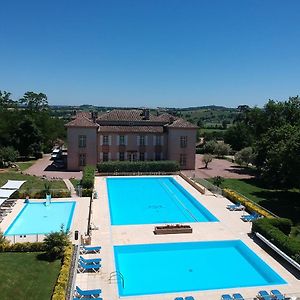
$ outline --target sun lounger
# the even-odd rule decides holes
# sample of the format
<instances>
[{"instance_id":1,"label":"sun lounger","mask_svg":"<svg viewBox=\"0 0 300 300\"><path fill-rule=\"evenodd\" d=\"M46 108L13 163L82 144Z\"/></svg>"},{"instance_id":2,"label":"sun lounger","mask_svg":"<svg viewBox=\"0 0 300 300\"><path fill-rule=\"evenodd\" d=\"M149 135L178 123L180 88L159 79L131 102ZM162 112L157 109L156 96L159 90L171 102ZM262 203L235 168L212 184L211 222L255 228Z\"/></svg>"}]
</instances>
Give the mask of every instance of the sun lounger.
<instances>
[{"instance_id":1,"label":"sun lounger","mask_svg":"<svg viewBox=\"0 0 300 300\"><path fill-rule=\"evenodd\" d=\"M223 294L221 297L222 300L231 300L234 299L230 296L232 295L227 294Z\"/></svg>"},{"instance_id":2,"label":"sun lounger","mask_svg":"<svg viewBox=\"0 0 300 300\"><path fill-rule=\"evenodd\" d=\"M247 215L242 216L241 219L246 222L251 222L259 218L261 216L256 213L253 214Z\"/></svg>"},{"instance_id":3,"label":"sun lounger","mask_svg":"<svg viewBox=\"0 0 300 300\"><path fill-rule=\"evenodd\" d=\"M76 287L76 293L79 298L90 297L90 298L94 298L98 297L101 293L101 289L85 290L81 290L77 285ZM102 298L97 298L100 299Z\"/></svg>"},{"instance_id":4,"label":"sun lounger","mask_svg":"<svg viewBox=\"0 0 300 300\"><path fill-rule=\"evenodd\" d=\"M183 299L185 300L195 300L193 296L188 296Z\"/></svg>"},{"instance_id":5,"label":"sun lounger","mask_svg":"<svg viewBox=\"0 0 300 300\"><path fill-rule=\"evenodd\" d=\"M260 291L259 290L257 297L259 298L257 299L266 300L272 300L273 297L267 292L264 290Z\"/></svg>"},{"instance_id":6,"label":"sun lounger","mask_svg":"<svg viewBox=\"0 0 300 300\"><path fill-rule=\"evenodd\" d=\"M82 247L81 245L80 252L83 253L99 253L101 249L101 246L87 246L83 245Z\"/></svg>"},{"instance_id":7,"label":"sun lounger","mask_svg":"<svg viewBox=\"0 0 300 300\"><path fill-rule=\"evenodd\" d=\"M184 298L182 297L177 297L173 300L184 300Z\"/></svg>"},{"instance_id":8,"label":"sun lounger","mask_svg":"<svg viewBox=\"0 0 300 300\"><path fill-rule=\"evenodd\" d=\"M85 264L99 264L101 260L101 258L95 258L89 259L85 258L82 256L81 255L79 259Z\"/></svg>"},{"instance_id":9,"label":"sun lounger","mask_svg":"<svg viewBox=\"0 0 300 300\"><path fill-rule=\"evenodd\" d=\"M239 203L238 204L227 206L227 210L228 209L231 211L241 211L245 209L245 207Z\"/></svg>"},{"instance_id":10,"label":"sun lounger","mask_svg":"<svg viewBox=\"0 0 300 300\"><path fill-rule=\"evenodd\" d=\"M97 272L98 272L101 266L100 264L86 264L81 261L79 261L78 268L78 272L80 273L92 271L96 273Z\"/></svg>"},{"instance_id":11,"label":"sun lounger","mask_svg":"<svg viewBox=\"0 0 300 300\"><path fill-rule=\"evenodd\" d=\"M237 293L235 293L232 295L234 300L244 300L244 298L241 294Z\"/></svg>"},{"instance_id":12,"label":"sun lounger","mask_svg":"<svg viewBox=\"0 0 300 300\"><path fill-rule=\"evenodd\" d=\"M284 295L278 290L274 289L276 290L271 290L271 295L273 295L274 299L278 300L282 300L286 299Z\"/></svg>"}]
</instances>

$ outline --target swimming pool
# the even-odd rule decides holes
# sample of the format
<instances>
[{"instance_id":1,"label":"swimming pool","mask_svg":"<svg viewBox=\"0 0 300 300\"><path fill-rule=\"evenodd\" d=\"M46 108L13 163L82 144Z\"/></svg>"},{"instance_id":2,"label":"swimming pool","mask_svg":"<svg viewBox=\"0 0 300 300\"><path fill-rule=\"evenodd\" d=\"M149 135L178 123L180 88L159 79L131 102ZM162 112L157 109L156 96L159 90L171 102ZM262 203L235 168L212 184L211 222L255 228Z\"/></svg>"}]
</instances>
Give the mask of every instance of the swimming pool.
<instances>
[{"instance_id":1,"label":"swimming pool","mask_svg":"<svg viewBox=\"0 0 300 300\"><path fill-rule=\"evenodd\" d=\"M172 177L143 177L135 178L107 178L107 187L109 200L111 221L111 225L151 224L164 223L189 222L214 222L218 221L216 217L211 214L208 210L191 195Z\"/></svg>"},{"instance_id":2,"label":"swimming pool","mask_svg":"<svg viewBox=\"0 0 300 300\"><path fill-rule=\"evenodd\" d=\"M45 202L30 202L25 204L23 208L8 228L4 234L5 236L14 235L46 234L54 231L59 231L62 224L64 224L64 229L69 230L71 225L73 215L76 203L75 201L70 201L66 202L51 202L51 204L46 207Z\"/></svg>"},{"instance_id":3,"label":"swimming pool","mask_svg":"<svg viewBox=\"0 0 300 300\"><path fill-rule=\"evenodd\" d=\"M149 244L122 246L114 246L115 262L117 271L121 272L124 278L124 289L120 280L118 283L119 296L125 296L167 293L174 292L195 291L258 286L286 284L286 282L261 259L240 240L231 240L229 241L215 241L155 244Z\"/></svg>"}]
</instances>

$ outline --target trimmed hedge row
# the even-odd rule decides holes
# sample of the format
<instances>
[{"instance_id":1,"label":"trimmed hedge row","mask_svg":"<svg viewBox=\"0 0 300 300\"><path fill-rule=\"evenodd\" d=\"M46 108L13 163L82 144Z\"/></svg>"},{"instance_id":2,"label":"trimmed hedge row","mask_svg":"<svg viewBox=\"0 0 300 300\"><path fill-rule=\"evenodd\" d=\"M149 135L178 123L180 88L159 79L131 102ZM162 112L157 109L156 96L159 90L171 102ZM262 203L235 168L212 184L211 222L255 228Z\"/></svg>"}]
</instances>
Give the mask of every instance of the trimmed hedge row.
<instances>
[{"instance_id":1,"label":"trimmed hedge row","mask_svg":"<svg viewBox=\"0 0 300 300\"><path fill-rule=\"evenodd\" d=\"M95 167L91 166L86 166L83 170L83 176L81 181L81 185L83 189L93 189L94 185L94 179L95 171Z\"/></svg>"},{"instance_id":2,"label":"trimmed hedge row","mask_svg":"<svg viewBox=\"0 0 300 300\"><path fill-rule=\"evenodd\" d=\"M273 219L263 218L257 220L253 222L252 228L252 232L257 232L263 235L267 239L281 250L291 257L300 264L300 240L288 236L291 228L291 221L288 219L279 218Z\"/></svg>"},{"instance_id":3,"label":"trimmed hedge row","mask_svg":"<svg viewBox=\"0 0 300 300\"><path fill-rule=\"evenodd\" d=\"M274 218L274 216L267 211L262 208L258 206L254 203L245 198L233 191L229 189L223 189L223 195L235 203L239 202L240 203L248 210L253 211L265 217L270 218Z\"/></svg>"},{"instance_id":4,"label":"trimmed hedge row","mask_svg":"<svg viewBox=\"0 0 300 300\"><path fill-rule=\"evenodd\" d=\"M0 252L41 252L45 251L45 246L43 242L36 242L30 243L32 242L19 243L11 244L7 242L5 243L1 243L0 246Z\"/></svg>"},{"instance_id":5,"label":"trimmed hedge row","mask_svg":"<svg viewBox=\"0 0 300 300\"><path fill-rule=\"evenodd\" d=\"M25 199L27 195L28 197L34 199L45 199L45 192L44 190L28 191L20 190L22 191L17 191L10 197L13 199ZM69 190L65 189L61 190L50 190L51 196L54 198L67 198L71 197L71 193Z\"/></svg>"},{"instance_id":6,"label":"trimmed hedge row","mask_svg":"<svg viewBox=\"0 0 300 300\"><path fill-rule=\"evenodd\" d=\"M66 299L66 294L67 288L70 272L71 265L73 252L73 247L71 246L67 246L64 252L64 256L62 260L62 264L61 268L56 284L54 288L54 291L52 295L52 300L57 300Z\"/></svg>"},{"instance_id":7,"label":"trimmed hedge row","mask_svg":"<svg viewBox=\"0 0 300 300\"><path fill-rule=\"evenodd\" d=\"M123 161L111 161L107 162L104 162L97 164L97 168L99 173L125 172L175 172L179 170L179 166L178 162L174 161L139 161L135 162Z\"/></svg>"}]
</instances>

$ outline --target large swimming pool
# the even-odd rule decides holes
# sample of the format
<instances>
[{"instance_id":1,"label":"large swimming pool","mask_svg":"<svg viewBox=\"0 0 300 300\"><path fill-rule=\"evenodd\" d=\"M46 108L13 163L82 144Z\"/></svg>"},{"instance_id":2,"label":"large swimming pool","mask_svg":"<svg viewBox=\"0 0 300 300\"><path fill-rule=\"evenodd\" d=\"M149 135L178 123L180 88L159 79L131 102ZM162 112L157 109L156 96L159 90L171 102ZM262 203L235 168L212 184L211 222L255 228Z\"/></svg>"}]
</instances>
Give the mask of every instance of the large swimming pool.
<instances>
[{"instance_id":1,"label":"large swimming pool","mask_svg":"<svg viewBox=\"0 0 300 300\"><path fill-rule=\"evenodd\" d=\"M116 270L122 273L124 280L124 288L121 281L118 282L119 296L126 296L177 292L210 290L229 288L236 288L258 286L286 284L284 280L240 240L225 241L191 242L184 243L150 244L119 246L114 247Z\"/></svg>"},{"instance_id":2,"label":"large swimming pool","mask_svg":"<svg viewBox=\"0 0 300 300\"><path fill-rule=\"evenodd\" d=\"M110 209L111 225L151 224L164 223L191 222L215 222L219 220L214 216L178 183L171 177L152 177L126 178L122 178L107 178L107 185Z\"/></svg>"},{"instance_id":3,"label":"large swimming pool","mask_svg":"<svg viewBox=\"0 0 300 300\"><path fill-rule=\"evenodd\" d=\"M69 230L71 225L73 215L76 203L75 201L70 201L66 202L51 202L51 204L46 207L45 202L32 202L26 203L21 211L8 228L4 234L5 236L14 235L45 234L56 231L60 230L62 224L64 224L64 229Z\"/></svg>"}]
</instances>

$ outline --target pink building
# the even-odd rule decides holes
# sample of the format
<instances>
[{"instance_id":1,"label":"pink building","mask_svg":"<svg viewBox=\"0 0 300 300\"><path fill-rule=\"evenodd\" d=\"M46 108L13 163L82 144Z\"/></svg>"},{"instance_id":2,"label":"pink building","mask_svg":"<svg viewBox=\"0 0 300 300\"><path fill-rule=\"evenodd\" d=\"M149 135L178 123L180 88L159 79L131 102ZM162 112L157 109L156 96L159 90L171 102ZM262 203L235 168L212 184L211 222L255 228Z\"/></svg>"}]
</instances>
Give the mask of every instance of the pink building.
<instances>
[{"instance_id":1,"label":"pink building","mask_svg":"<svg viewBox=\"0 0 300 300\"><path fill-rule=\"evenodd\" d=\"M66 124L67 129L68 151L68 170L80 170L86 165L96 165L98 162L116 160L122 161L173 160L178 161L182 169L195 169L195 161L196 126L180 118L172 116L166 113L152 115L148 109L138 110L139 109L129 110L113 110L103 114L98 117L97 113L77 112L75 119Z\"/></svg>"}]
</instances>

